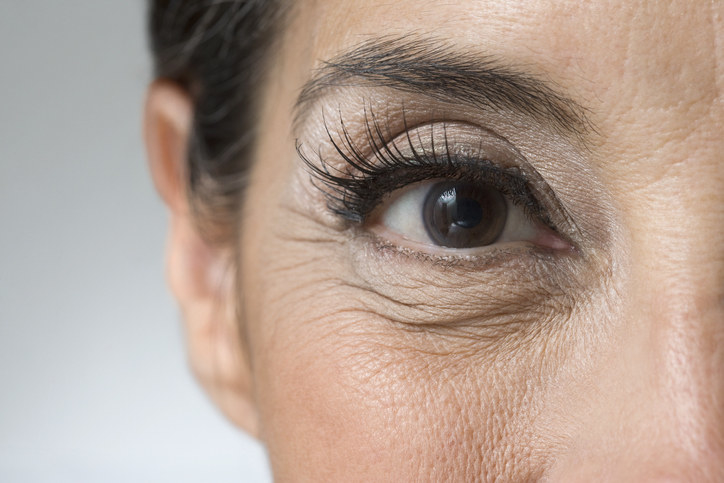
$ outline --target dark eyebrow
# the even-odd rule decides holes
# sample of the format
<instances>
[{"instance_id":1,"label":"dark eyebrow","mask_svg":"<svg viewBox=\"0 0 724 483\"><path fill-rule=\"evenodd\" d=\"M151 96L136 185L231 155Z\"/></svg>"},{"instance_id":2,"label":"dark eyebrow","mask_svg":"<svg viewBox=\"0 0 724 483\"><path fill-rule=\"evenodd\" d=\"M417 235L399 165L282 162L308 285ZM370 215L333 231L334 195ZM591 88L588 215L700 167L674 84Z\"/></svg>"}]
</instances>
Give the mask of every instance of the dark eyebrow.
<instances>
[{"instance_id":1,"label":"dark eyebrow","mask_svg":"<svg viewBox=\"0 0 724 483\"><path fill-rule=\"evenodd\" d=\"M405 38L384 38L370 40L325 62L302 88L294 109L295 124L299 123L307 114L311 107L331 89L346 86L386 87L410 93L423 95L445 102L463 103L482 109L514 110L551 124L560 131L578 136L588 131L591 125L585 114L586 110L575 101L559 93L544 81L526 72L513 69L494 58L461 51L443 41L406 36Z\"/></svg>"}]
</instances>

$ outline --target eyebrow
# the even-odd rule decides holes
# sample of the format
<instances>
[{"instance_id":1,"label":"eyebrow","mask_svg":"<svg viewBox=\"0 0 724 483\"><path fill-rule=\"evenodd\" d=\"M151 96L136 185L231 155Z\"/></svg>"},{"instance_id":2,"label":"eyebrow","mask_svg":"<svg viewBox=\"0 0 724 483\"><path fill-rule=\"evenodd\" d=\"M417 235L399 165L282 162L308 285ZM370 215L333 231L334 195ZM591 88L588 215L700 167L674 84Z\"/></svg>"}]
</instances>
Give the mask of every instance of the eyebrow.
<instances>
[{"instance_id":1,"label":"eyebrow","mask_svg":"<svg viewBox=\"0 0 724 483\"><path fill-rule=\"evenodd\" d=\"M550 124L559 131L580 137L592 127L586 115L586 109L572 99L556 91L551 84L525 71L517 70L495 58L457 49L448 43L435 39L406 36L405 38L381 38L369 40L325 62L303 87L294 108L295 125L299 124L319 100L337 88L348 86L385 87L416 95L423 95L440 101L465 104L480 109L513 110Z\"/></svg>"}]
</instances>

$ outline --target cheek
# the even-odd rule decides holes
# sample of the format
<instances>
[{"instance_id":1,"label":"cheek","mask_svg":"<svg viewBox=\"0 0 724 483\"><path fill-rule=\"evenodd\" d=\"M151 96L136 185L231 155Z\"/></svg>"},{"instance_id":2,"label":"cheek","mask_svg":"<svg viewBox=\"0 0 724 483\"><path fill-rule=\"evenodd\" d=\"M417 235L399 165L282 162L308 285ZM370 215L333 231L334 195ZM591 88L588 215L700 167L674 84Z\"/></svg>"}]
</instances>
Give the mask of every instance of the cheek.
<instances>
[{"instance_id":1,"label":"cheek","mask_svg":"<svg viewBox=\"0 0 724 483\"><path fill-rule=\"evenodd\" d=\"M255 356L257 398L263 423L262 436L267 446L275 475L279 480L350 481L351 474L369 481L409 481L417 479L469 481L490 475L503 475L510 480L520 481L538 478L551 443L543 444L536 420L545 399L541 360L533 354L504 357L487 351L478 351L468 343L436 343L436 336L422 332L410 333L395 327L393 322L347 306L354 297L338 288L325 293L322 282L302 294L276 299L275 318L257 321L270 330L258 331Z\"/></svg>"}]
</instances>

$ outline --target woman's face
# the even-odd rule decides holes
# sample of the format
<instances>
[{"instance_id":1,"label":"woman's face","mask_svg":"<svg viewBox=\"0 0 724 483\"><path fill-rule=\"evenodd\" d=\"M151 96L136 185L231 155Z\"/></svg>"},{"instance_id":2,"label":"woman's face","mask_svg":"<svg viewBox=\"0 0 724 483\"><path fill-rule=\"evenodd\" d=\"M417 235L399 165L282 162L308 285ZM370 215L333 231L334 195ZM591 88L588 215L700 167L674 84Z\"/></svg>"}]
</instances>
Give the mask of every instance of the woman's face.
<instances>
[{"instance_id":1,"label":"woman's face","mask_svg":"<svg viewBox=\"0 0 724 483\"><path fill-rule=\"evenodd\" d=\"M277 479L281 481L523 481L548 478L554 481L677 479L722 480L724 471L724 4L718 2L613 0L592 2L408 1L298 1L289 16L263 97L257 153L240 219L238 301L250 370L249 397Z\"/></svg>"}]
</instances>

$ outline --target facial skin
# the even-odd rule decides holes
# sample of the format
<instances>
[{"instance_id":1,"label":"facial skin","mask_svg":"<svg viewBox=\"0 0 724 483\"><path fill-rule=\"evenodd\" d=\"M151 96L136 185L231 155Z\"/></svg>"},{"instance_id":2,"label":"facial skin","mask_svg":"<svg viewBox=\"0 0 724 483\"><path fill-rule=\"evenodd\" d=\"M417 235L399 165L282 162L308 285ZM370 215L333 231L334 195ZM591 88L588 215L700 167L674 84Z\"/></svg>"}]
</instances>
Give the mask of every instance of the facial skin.
<instances>
[{"instance_id":1,"label":"facial skin","mask_svg":"<svg viewBox=\"0 0 724 483\"><path fill-rule=\"evenodd\" d=\"M223 247L204 242L185 198L182 173L191 111L184 95L167 84L154 84L149 95L146 131L154 180L170 208L169 277L187 323L192 364L204 385L230 418L264 441L277 481L720 481L724 480L724 85L724 3L703 1L459 2L350 0L345 2L297 1L275 56L261 115L257 153L240 216L239 239ZM380 221L401 191L389 194L361 224L347 221L331 212L323 184L313 177L296 149L313 164L351 173L329 139L343 140L343 123L351 142L375 162L366 131L372 111L381 126L383 142L410 148L405 132L414 132L412 144L426 150L438 132L460 151L482 149L495 163L524 163L539 176L536 194L555 193L547 202L559 243L544 249L527 240L476 248L465 255L395 231ZM559 127L548 112L536 115L513 105L489 106L386 86L377 78L349 77L298 105L298 95L325 63L382 38L436 47L533 77L573 104L565 104L585 122L574 130Z\"/></svg>"}]
</instances>

